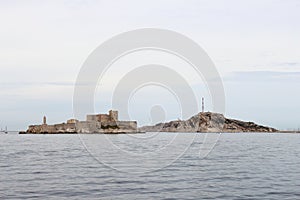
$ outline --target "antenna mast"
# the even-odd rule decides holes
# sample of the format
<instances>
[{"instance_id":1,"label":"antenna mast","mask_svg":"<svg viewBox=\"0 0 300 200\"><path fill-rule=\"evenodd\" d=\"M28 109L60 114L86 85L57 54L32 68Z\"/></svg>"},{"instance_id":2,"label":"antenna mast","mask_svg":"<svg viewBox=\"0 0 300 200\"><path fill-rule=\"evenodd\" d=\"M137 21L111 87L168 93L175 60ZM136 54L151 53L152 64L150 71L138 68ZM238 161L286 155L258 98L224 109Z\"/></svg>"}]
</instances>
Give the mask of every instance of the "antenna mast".
<instances>
[{"instance_id":1,"label":"antenna mast","mask_svg":"<svg viewBox=\"0 0 300 200\"><path fill-rule=\"evenodd\" d=\"M204 97L202 97L202 113L204 113Z\"/></svg>"}]
</instances>

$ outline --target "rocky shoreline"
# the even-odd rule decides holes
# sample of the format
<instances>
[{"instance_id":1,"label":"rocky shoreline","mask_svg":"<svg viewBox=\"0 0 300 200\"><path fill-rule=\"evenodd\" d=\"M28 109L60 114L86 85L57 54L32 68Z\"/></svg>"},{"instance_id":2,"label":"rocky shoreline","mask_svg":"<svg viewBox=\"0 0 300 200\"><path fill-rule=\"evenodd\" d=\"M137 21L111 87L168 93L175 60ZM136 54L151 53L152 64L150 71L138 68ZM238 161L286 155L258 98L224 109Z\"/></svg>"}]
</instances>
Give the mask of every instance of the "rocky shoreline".
<instances>
[{"instance_id":1,"label":"rocky shoreline","mask_svg":"<svg viewBox=\"0 0 300 200\"><path fill-rule=\"evenodd\" d=\"M107 116L102 114L100 115L95 115L96 119L88 120L83 122L72 119L65 123L50 125L44 123L40 125L30 125L26 131L19 132L19 134L77 134L81 133L98 134L126 134L133 133L158 132L191 132L214 133L220 133L259 132L271 133L280 131L274 128L269 127L256 124L253 122L245 122L240 120L225 118L223 114L208 112L202 112L193 116L187 120L179 120L161 123L151 126L144 126L137 129L137 123L134 121L117 121L113 120L109 121L104 121L97 118ZM93 117L94 115L89 115ZM45 118L44 122L46 122Z\"/></svg>"}]
</instances>

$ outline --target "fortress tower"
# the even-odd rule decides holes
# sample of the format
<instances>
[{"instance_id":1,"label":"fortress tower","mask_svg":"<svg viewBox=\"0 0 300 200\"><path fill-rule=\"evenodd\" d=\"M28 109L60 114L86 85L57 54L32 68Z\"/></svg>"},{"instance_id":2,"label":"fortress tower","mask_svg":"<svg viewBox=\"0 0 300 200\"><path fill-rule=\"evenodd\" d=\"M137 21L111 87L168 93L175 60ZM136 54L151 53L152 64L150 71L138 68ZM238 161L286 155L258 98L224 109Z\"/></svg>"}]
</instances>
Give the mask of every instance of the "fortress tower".
<instances>
[{"instance_id":1,"label":"fortress tower","mask_svg":"<svg viewBox=\"0 0 300 200\"><path fill-rule=\"evenodd\" d=\"M113 121L118 121L118 111L116 111L110 110L109 112L110 120Z\"/></svg>"},{"instance_id":2,"label":"fortress tower","mask_svg":"<svg viewBox=\"0 0 300 200\"><path fill-rule=\"evenodd\" d=\"M46 120L46 116L44 116L43 119L43 125L46 125L47 124Z\"/></svg>"}]
</instances>

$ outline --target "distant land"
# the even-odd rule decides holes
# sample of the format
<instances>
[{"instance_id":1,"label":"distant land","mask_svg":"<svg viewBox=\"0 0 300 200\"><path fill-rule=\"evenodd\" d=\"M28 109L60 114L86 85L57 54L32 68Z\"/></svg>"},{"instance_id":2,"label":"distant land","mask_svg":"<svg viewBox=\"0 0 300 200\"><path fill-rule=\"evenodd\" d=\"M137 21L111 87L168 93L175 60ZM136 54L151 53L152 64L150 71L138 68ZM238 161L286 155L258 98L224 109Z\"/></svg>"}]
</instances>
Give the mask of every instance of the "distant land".
<instances>
[{"instance_id":1,"label":"distant land","mask_svg":"<svg viewBox=\"0 0 300 200\"><path fill-rule=\"evenodd\" d=\"M39 125L30 125L25 133L25 131L18 132L21 134L66 134L89 133L105 133L110 134L115 133L113 134L124 133L138 133L137 125L137 121L120 121L118 118L118 111L110 110L108 114L91 114L87 115L85 121L80 121L76 119L69 119L66 123L62 123L50 125L47 124L46 116L43 117L43 123Z\"/></svg>"},{"instance_id":2,"label":"distant land","mask_svg":"<svg viewBox=\"0 0 300 200\"><path fill-rule=\"evenodd\" d=\"M292 131L280 131L274 128L260 125L253 122L246 122L234 119L225 118L223 114L208 112L201 112L193 116L187 120L177 120L164 123L159 123L155 125L137 128L137 121L118 121L118 111L109 110L109 114L97 114L87 115L86 121L80 121L76 119L70 119L65 123L50 125L46 124L46 117L43 118L43 124L39 125L30 125L26 131L18 132L21 134L60 134L67 133L71 134L84 133L116 134L121 133L130 133L153 132L188 132L219 133L258 132L266 132L270 133L275 132L285 132L292 133Z\"/></svg>"},{"instance_id":3,"label":"distant land","mask_svg":"<svg viewBox=\"0 0 300 200\"><path fill-rule=\"evenodd\" d=\"M238 120L225 118L222 114L209 112L201 112L186 120L180 120L172 121L164 123L159 123L155 125L151 126L144 126L138 129L144 132L207 132L222 132L220 133L226 132L230 133L245 132L279 132L277 129L265 126L255 124L254 122L246 122Z\"/></svg>"}]
</instances>

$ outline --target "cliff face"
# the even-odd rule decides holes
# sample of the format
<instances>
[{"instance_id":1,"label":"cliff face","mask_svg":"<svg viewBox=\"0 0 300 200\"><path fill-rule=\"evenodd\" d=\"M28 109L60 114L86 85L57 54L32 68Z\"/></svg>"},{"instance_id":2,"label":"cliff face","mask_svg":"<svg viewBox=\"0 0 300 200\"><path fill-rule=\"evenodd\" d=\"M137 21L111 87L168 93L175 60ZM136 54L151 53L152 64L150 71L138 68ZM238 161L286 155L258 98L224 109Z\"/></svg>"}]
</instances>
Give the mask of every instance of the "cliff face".
<instances>
[{"instance_id":1,"label":"cliff face","mask_svg":"<svg viewBox=\"0 0 300 200\"><path fill-rule=\"evenodd\" d=\"M42 133L76 133L76 129L75 124L69 124L61 123L63 124L47 125L46 124L40 125L30 125L25 133L39 134Z\"/></svg>"},{"instance_id":2,"label":"cliff face","mask_svg":"<svg viewBox=\"0 0 300 200\"><path fill-rule=\"evenodd\" d=\"M160 123L153 126L145 126L140 128L140 131L149 132L277 132L277 130L273 128L258 125L252 122L245 122L237 120L225 118L222 114L207 112L203 113L200 113L194 116L187 120L181 120L173 121L165 123Z\"/></svg>"}]
</instances>

